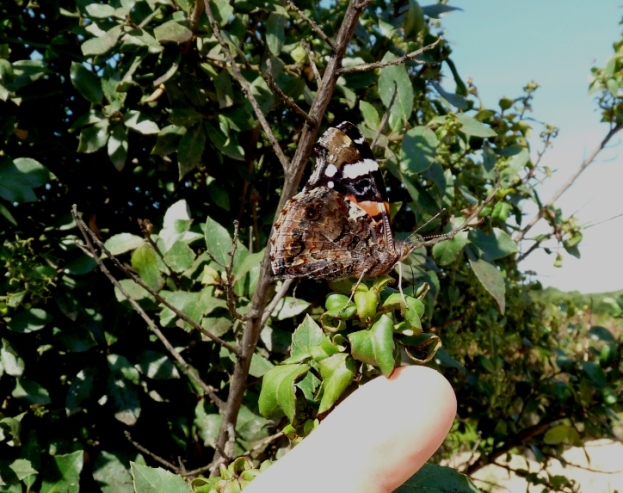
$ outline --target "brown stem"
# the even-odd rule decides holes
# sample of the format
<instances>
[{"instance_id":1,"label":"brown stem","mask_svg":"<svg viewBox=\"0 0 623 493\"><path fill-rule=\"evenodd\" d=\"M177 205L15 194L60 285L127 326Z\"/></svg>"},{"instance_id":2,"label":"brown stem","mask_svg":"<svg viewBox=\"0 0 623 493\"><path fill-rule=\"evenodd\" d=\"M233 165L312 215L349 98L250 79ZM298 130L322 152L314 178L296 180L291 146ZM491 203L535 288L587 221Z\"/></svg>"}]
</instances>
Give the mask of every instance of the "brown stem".
<instances>
[{"instance_id":1,"label":"brown stem","mask_svg":"<svg viewBox=\"0 0 623 493\"><path fill-rule=\"evenodd\" d=\"M286 157L261 109L259 104L253 95L250 86L243 76L235 62L235 59L226 42L221 32L220 27L216 21L210 6L210 0L204 0L205 4L205 11L207 15L215 36L217 39L231 66L231 70L234 77L238 82L253 108L256 115L284 170L287 170L290 165L288 158Z\"/></svg>"},{"instance_id":2,"label":"brown stem","mask_svg":"<svg viewBox=\"0 0 623 493\"><path fill-rule=\"evenodd\" d=\"M315 55L311 50L309 44L304 40L302 40L301 43L305 51L308 58L316 81L317 87L320 87L322 79L321 75L315 62Z\"/></svg>"},{"instance_id":3,"label":"brown stem","mask_svg":"<svg viewBox=\"0 0 623 493\"><path fill-rule=\"evenodd\" d=\"M539 211L519 233L514 238L515 242L519 242L524 239L529 230L544 216L546 210L550 208L573 184L582 172L594 161L597 156L605 147L612 137L622 129L623 125L617 124L611 128L602 141L584 161L575 172L561 187L548 202Z\"/></svg>"},{"instance_id":4,"label":"brown stem","mask_svg":"<svg viewBox=\"0 0 623 493\"><path fill-rule=\"evenodd\" d=\"M180 473L180 468L176 466L155 454L148 449L137 442L133 440L129 431L125 431L124 433L128 441L137 449L141 452L150 457L161 464L170 469L174 472L178 474Z\"/></svg>"},{"instance_id":5,"label":"brown stem","mask_svg":"<svg viewBox=\"0 0 623 493\"><path fill-rule=\"evenodd\" d=\"M300 18L309 24L313 31L335 51L335 46L333 41L328 37L316 23L307 16L305 14L302 10L297 7L293 1L287 0L289 7L296 11Z\"/></svg>"},{"instance_id":6,"label":"brown stem","mask_svg":"<svg viewBox=\"0 0 623 493\"><path fill-rule=\"evenodd\" d=\"M246 382L251 359L256 347L262 325L262 314L268 300L271 276L268 248L262 262L257 287L252 300L245 328L239 343L239 356L235 363L226 407L222 415L222 421L217 444L222 451L229 440L229 430L235 425L244 393L247 387ZM309 114L315 121L320 122L329 104L336 85L343 57L357 25L358 20L365 7L370 4L371 0L358 3L354 0L348 6L336 38L334 51L326 67L321 85L311 106ZM299 184L306 164L311 154L318 130L318 126L311 126L305 123L303 127L296 152L286 171L284 184L277 210L281 210L289 198L293 196ZM214 464L222 463L218 449L216 450Z\"/></svg>"},{"instance_id":7,"label":"brown stem","mask_svg":"<svg viewBox=\"0 0 623 493\"><path fill-rule=\"evenodd\" d=\"M338 71L340 75L352 73L368 71L389 66L402 64L409 60L411 60L415 57L437 46L443 39L441 36L435 42L395 59L365 64L356 65L342 68ZM413 60L417 63L423 63L416 60Z\"/></svg>"},{"instance_id":8,"label":"brown stem","mask_svg":"<svg viewBox=\"0 0 623 493\"><path fill-rule=\"evenodd\" d=\"M296 113L307 121L307 123L313 126L317 125L317 122L312 118L301 108L297 105L295 101L284 93L277 85L274 80L274 77L272 71L272 63L269 56L266 60L267 67L267 71L266 75L267 81L272 90L283 100L285 104L289 107Z\"/></svg>"}]
</instances>

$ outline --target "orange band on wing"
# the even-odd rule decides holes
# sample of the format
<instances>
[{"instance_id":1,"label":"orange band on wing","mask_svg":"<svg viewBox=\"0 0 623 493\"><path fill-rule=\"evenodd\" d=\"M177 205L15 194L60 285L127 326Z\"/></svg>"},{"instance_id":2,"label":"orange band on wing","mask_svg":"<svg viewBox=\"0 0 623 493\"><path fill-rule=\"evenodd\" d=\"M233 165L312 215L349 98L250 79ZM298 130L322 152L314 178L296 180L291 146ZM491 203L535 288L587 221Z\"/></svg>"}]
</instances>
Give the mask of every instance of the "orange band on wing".
<instances>
[{"instance_id":1,"label":"orange band on wing","mask_svg":"<svg viewBox=\"0 0 623 493\"><path fill-rule=\"evenodd\" d=\"M347 198L354 203L359 207L364 210L367 214L374 218L381 216L384 212L389 214L389 205L387 202L367 201L357 201L354 196L348 194Z\"/></svg>"}]
</instances>

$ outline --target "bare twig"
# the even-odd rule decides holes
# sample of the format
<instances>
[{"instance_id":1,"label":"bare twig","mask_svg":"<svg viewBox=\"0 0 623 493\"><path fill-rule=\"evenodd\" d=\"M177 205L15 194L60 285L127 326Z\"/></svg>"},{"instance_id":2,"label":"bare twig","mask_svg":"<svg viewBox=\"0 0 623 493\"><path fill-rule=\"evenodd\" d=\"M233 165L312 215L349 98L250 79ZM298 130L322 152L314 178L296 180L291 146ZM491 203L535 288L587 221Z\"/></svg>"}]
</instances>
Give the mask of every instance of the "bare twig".
<instances>
[{"instance_id":1,"label":"bare twig","mask_svg":"<svg viewBox=\"0 0 623 493\"><path fill-rule=\"evenodd\" d=\"M263 314L261 324L263 326L271 315L277 305L286 293L293 281L293 279L288 279L283 282L280 288L271 301L266 307Z\"/></svg>"},{"instance_id":2,"label":"bare twig","mask_svg":"<svg viewBox=\"0 0 623 493\"><path fill-rule=\"evenodd\" d=\"M315 22L307 16L305 14L302 10L297 7L293 1L287 0L288 6L297 13L301 19L308 23L314 32L334 50L335 50L335 46L333 41L329 38Z\"/></svg>"},{"instance_id":3,"label":"bare twig","mask_svg":"<svg viewBox=\"0 0 623 493\"><path fill-rule=\"evenodd\" d=\"M305 51L309 61L318 87L320 87L322 78L315 62L315 57L314 53L310 49L309 44L304 40L302 40L301 43Z\"/></svg>"},{"instance_id":4,"label":"bare twig","mask_svg":"<svg viewBox=\"0 0 623 493\"><path fill-rule=\"evenodd\" d=\"M402 64L407 61L411 60L417 63L425 63L412 59L431 49L438 45L443 39L441 36L435 42L395 59L365 64L356 65L339 69L339 74L342 75L350 73L363 72L394 65Z\"/></svg>"},{"instance_id":5,"label":"bare twig","mask_svg":"<svg viewBox=\"0 0 623 493\"><path fill-rule=\"evenodd\" d=\"M126 430L124 434L129 442L136 448L141 452L147 455L155 460L161 464L167 467L173 471L178 474L180 473L180 468L160 457L149 450L134 440L131 436L130 432Z\"/></svg>"},{"instance_id":6,"label":"bare twig","mask_svg":"<svg viewBox=\"0 0 623 493\"><path fill-rule=\"evenodd\" d=\"M266 438L256 445L251 449L242 454L242 456L248 456L260 449L284 436L284 432L277 432L277 433Z\"/></svg>"},{"instance_id":7,"label":"bare twig","mask_svg":"<svg viewBox=\"0 0 623 493\"><path fill-rule=\"evenodd\" d=\"M566 191L566 190L570 188L579 176L595 159L600 152L604 149L613 136L623 128L623 125L617 124L611 128L602 141L582 163L576 171L561 187L554 195L539 211L518 234L514 238L515 242L519 242L524 239L529 230L544 216L546 210L554 204Z\"/></svg>"},{"instance_id":8,"label":"bare twig","mask_svg":"<svg viewBox=\"0 0 623 493\"><path fill-rule=\"evenodd\" d=\"M371 149L374 149L381 134L383 129L385 126L389 118L389 116L397 95L397 84L394 80L394 91L392 97L388 106L382 118L378 128L371 144Z\"/></svg>"},{"instance_id":9,"label":"bare twig","mask_svg":"<svg viewBox=\"0 0 623 493\"><path fill-rule=\"evenodd\" d=\"M266 76L268 84L275 93L283 100L285 104L289 107L296 113L305 119L309 125L314 126L318 123L306 113L303 109L299 107L293 99L288 96L279 88L275 82L274 77L272 71L272 63L270 57L266 58L267 69Z\"/></svg>"},{"instance_id":10,"label":"bare twig","mask_svg":"<svg viewBox=\"0 0 623 493\"><path fill-rule=\"evenodd\" d=\"M272 147L284 170L289 168L290 162L283 152L280 145L263 113L259 104L254 96L248 83L243 76L235 62L235 59L226 42L223 36L219 26L215 19L210 6L210 0L204 0L205 4L205 11L207 15L214 34L231 66L231 70L234 77L238 82L249 101Z\"/></svg>"},{"instance_id":11,"label":"bare twig","mask_svg":"<svg viewBox=\"0 0 623 493\"><path fill-rule=\"evenodd\" d=\"M81 218L77 217L76 222L81 223L85 226L85 230L91 237L93 241L108 258L112 261L114 265L122 271L135 282L144 289L159 302L171 310L177 317L191 325L194 329L198 330L215 342L225 347L236 355L238 352L237 348L228 342L213 334L202 327L195 321L182 312L144 282L139 276L134 273L132 269L123 264L113 255L106 248L99 238L88 229Z\"/></svg>"},{"instance_id":12,"label":"bare twig","mask_svg":"<svg viewBox=\"0 0 623 493\"><path fill-rule=\"evenodd\" d=\"M95 260L103 273L128 301L132 306L135 311L139 314L161 341L166 348L182 367L183 371L197 382L197 383L219 408L223 408L225 404L216 394L215 388L205 383L172 345L160 329L141 307L122 286L117 279L113 276L99 257L91 240L93 239L99 241L95 235L88 228L78 215L76 206L74 204L72 212L77 225L82 234L87 246L78 245L85 253Z\"/></svg>"},{"instance_id":13,"label":"bare twig","mask_svg":"<svg viewBox=\"0 0 623 493\"><path fill-rule=\"evenodd\" d=\"M237 311L235 303L236 295L234 291L234 284L233 275L232 275L234 259L237 247L237 243L239 232L239 222L234 219L234 233L232 241L232 246L228 254L230 260L227 266L225 266L226 286L225 285L227 300L227 304L230 314L236 319L242 321L246 321L246 317ZM238 354L236 350L234 354Z\"/></svg>"}]
</instances>

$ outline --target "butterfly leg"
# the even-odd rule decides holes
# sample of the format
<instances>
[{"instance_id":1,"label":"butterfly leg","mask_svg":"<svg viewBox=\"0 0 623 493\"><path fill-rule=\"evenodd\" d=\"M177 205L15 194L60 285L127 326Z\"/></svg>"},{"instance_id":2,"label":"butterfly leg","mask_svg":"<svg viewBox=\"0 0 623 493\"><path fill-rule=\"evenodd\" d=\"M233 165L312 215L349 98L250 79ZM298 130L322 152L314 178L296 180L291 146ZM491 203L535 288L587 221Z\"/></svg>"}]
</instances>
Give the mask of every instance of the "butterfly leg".
<instances>
[{"instance_id":1,"label":"butterfly leg","mask_svg":"<svg viewBox=\"0 0 623 493\"><path fill-rule=\"evenodd\" d=\"M399 275L398 284L398 289L401 295L404 306L406 307L406 301L404 293L402 287L402 262L398 262L398 271Z\"/></svg>"}]
</instances>

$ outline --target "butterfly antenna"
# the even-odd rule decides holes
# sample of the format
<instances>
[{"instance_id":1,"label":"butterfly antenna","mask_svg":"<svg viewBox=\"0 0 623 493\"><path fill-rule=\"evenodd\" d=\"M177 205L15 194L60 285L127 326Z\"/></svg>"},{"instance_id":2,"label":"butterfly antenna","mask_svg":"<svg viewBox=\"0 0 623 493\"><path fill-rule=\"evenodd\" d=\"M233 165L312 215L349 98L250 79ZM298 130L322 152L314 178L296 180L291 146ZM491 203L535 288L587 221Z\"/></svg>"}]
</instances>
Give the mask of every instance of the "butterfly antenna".
<instances>
[{"instance_id":1,"label":"butterfly antenna","mask_svg":"<svg viewBox=\"0 0 623 493\"><path fill-rule=\"evenodd\" d=\"M433 217L417 228L414 232L409 235L405 241L408 242L410 238L417 234L420 231L431 223L447 211L447 209L446 208L442 208L439 212L436 213Z\"/></svg>"}]
</instances>

